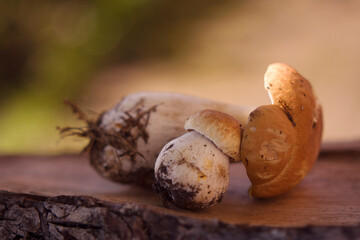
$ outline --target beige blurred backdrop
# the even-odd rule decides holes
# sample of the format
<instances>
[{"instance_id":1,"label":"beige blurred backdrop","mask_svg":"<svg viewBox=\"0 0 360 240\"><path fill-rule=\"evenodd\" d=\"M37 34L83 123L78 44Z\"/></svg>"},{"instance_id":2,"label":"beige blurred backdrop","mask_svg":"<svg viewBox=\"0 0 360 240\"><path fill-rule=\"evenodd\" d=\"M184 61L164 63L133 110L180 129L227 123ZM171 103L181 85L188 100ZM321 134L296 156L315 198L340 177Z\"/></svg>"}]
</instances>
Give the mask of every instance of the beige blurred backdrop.
<instances>
[{"instance_id":1,"label":"beige blurred backdrop","mask_svg":"<svg viewBox=\"0 0 360 240\"><path fill-rule=\"evenodd\" d=\"M317 1L291 1L279 0L271 1L261 0L259 1L232 1L224 3L213 4L202 17L180 20L169 29L153 32L154 37L149 29L147 35L148 39L138 43L151 45L151 41L159 41L162 34L175 43L171 46L177 50L169 56L143 58L137 61L114 62L104 66L90 77L83 89L74 100L81 107L99 112L112 107L127 94L139 91L166 91L183 93L240 105L256 106L271 103L263 86L263 76L268 64L275 62L287 63L295 68L312 83L314 89L323 106L325 126L323 137L324 141L346 141L360 138L360 66L360 1L321 0ZM39 151L49 153L77 152L85 143L73 138L65 139L55 145L58 136L55 130L47 134L47 139ZM52 120L54 126L58 125L81 124L73 121L70 112L64 107L66 117ZM139 39L144 35L139 34Z\"/></svg>"},{"instance_id":2,"label":"beige blurred backdrop","mask_svg":"<svg viewBox=\"0 0 360 240\"><path fill-rule=\"evenodd\" d=\"M109 108L126 94L138 91L165 91L185 93L235 104L254 106L271 103L263 86L263 76L268 64L275 62L284 62L294 67L311 82L324 108L325 120L324 141L339 141L360 138L360 1L266 1L248 1L230 6L200 21L193 23L190 36L182 55L170 61L162 61L136 65L113 67L102 72L83 95L96 109Z\"/></svg>"}]
</instances>

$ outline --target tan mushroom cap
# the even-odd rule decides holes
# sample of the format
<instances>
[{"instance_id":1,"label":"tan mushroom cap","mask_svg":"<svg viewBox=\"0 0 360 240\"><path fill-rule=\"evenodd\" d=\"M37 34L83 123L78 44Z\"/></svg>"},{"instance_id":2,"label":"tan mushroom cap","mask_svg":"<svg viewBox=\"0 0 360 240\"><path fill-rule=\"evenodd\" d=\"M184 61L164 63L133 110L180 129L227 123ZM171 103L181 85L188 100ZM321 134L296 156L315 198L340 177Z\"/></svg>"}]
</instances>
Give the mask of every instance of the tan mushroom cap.
<instances>
[{"instance_id":1,"label":"tan mushroom cap","mask_svg":"<svg viewBox=\"0 0 360 240\"><path fill-rule=\"evenodd\" d=\"M234 118L228 114L213 110L206 109L195 113L190 116L185 123L185 130L193 130L201 134L207 138L215 144L222 152L230 157L236 161L240 161L240 153L241 131L240 123Z\"/></svg>"},{"instance_id":2,"label":"tan mushroom cap","mask_svg":"<svg viewBox=\"0 0 360 240\"><path fill-rule=\"evenodd\" d=\"M241 148L241 158L246 168L249 177L252 183L252 186L249 192L252 197L263 198L278 196L290 190L302 180L310 170L317 158L319 152L322 132L322 112L321 107L317 101L309 82L294 69L284 64L276 63L269 66L265 74L265 85L273 104L259 107L250 114L247 125L245 126Z\"/></svg>"}]
</instances>

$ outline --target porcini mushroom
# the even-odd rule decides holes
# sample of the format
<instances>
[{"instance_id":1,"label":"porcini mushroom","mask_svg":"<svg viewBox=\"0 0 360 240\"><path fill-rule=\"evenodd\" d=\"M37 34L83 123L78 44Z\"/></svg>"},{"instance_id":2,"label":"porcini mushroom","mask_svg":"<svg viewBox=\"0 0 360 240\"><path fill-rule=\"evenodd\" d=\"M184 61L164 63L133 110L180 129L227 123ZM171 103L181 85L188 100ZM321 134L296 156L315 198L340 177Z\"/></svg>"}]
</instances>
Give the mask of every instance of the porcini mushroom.
<instances>
[{"instance_id":1,"label":"porcini mushroom","mask_svg":"<svg viewBox=\"0 0 360 240\"><path fill-rule=\"evenodd\" d=\"M246 168L248 177L251 179L252 185L249 191L250 196L257 198L267 198L280 195L291 189L301 181L310 170L316 159L319 153L323 124L321 107L315 96L310 83L293 68L281 63L276 63L269 66L265 74L265 87L268 92L271 99L272 105L261 106L254 110L250 115L247 123L243 132L243 137L241 145L241 158Z\"/></svg>"},{"instance_id":2,"label":"porcini mushroom","mask_svg":"<svg viewBox=\"0 0 360 240\"><path fill-rule=\"evenodd\" d=\"M192 210L206 208L222 200L222 198L228 186L229 180L229 158L239 160L239 152L241 136L240 123L235 119L227 114L213 110L202 110L190 116L185 124L185 129L191 131L171 141L164 146L157 159L155 165L155 177L156 181L154 185L155 191L159 193L162 198L165 205L170 202L181 208Z\"/></svg>"},{"instance_id":3,"label":"porcini mushroom","mask_svg":"<svg viewBox=\"0 0 360 240\"><path fill-rule=\"evenodd\" d=\"M75 135L90 138L90 143L87 148L90 153L90 163L100 175L110 180L122 183L133 183L141 185L151 186L154 181L154 169L155 161L162 147L169 141L186 133L183 127L184 123L189 115L200 110L208 108L214 109L229 113L241 122L245 123L249 113L255 108L232 105L192 96L174 93L148 92L138 92L125 96L123 100L111 109L103 113L95 120L91 120L79 109L72 104L73 111L77 113L82 120L86 121L88 128L60 128L61 133L65 135Z\"/></svg>"}]
</instances>

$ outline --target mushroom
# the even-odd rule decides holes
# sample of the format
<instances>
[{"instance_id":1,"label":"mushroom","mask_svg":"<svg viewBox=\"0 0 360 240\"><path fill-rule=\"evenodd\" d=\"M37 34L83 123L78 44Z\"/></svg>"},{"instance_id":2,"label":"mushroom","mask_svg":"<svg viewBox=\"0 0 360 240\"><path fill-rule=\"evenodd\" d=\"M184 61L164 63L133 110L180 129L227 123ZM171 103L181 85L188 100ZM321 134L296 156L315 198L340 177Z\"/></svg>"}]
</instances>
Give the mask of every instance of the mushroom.
<instances>
[{"instance_id":1,"label":"mushroom","mask_svg":"<svg viewBox=\"0 0 360 240\"><path fill-rule=\"evenodd\" d=\"M187 132L183 128L184 123L190 114L203 109L210 108L232 114L235 118L241 122L246 122L249 113L255 108L232 105L192 96L174 93L148 92L138 92L125 96L123 100L111 109L103 113L95 120L90 119L78 108L71 103L72 110L79 115L80 119L84 120L87 124L88 128L61 128L60 131L65 135L76 135L82 137L86 137L90 139L90 143L86 149L90 152L90 163L100 175L110 180L122 183L132 183L140 185L151 186L154 181L154 169L155 161L160 151L165 144L171 140Z\"/></svg>"},{"instance_id":2,"label":"mushroom","mask_svg":"<svg viewBox=\"0 0 360 240\"><path fill-rule=\"evenodd\" d=\"M243 132L243 137L241 145L241 158L246 168L247 174L251 181L252 185L249 191L250 196L257 198L267 198L280 195L291 189L301 181L310 170L316 160L319 153L323 124L321 107L315 96L310 83L294 69L284 64L278 63L270 65L266 71L264 80L266 89L271 99L272 105L260 106L250 113L248 120Z\"/></svg>"},{"instance_id":3,"label":"mushroom","mask_svg":"<svg viewBox=\"0 0 360 240\"><path fill-rule=\"evenodd\" d=\"M229 183L229 159L231 158L239 161L239 154L241 135L240 123L234 118L227 114L213 110L202 110L190 116L185 124L185 129L191 131L171 141L164 146L157 159L155 165L155 179L154 190L161 195L165 207L170 202L181 208L192 210L206 208L216 203L221 201Z\"/></svg>"}]
</instances>

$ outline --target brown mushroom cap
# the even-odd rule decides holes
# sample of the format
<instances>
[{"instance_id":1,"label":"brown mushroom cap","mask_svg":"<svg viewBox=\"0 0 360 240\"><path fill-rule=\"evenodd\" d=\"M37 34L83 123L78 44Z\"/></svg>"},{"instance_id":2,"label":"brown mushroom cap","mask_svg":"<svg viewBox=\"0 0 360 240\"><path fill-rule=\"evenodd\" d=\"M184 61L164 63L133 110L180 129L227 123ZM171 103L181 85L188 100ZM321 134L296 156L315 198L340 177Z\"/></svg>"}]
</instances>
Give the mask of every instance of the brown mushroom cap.
<instances>
[{"instance_id":1,"label":"brown mushroom cap","mask_svg":"<svg viewBox=\"0 0 360 240\"><path fill-rule=\"evenodd\" d=\"M193 130L201 134L213 142L222 152L230 157L236 161L240 161L240 150L241 132L240 123L234 118L228 114L213 110L206 109L195 113L190 116L185 123L185 130Z\"/></svg>"},{"instance_id":2,"label":"brown mushroom cap","mask_svg":"<svg viewBox=\"0 0 360 240\"><path fill-rule=\"evenodd\" d=\"M252 183L252 186L249 192L252 197L261 198L273 197L284 193L291 189L301 181L310 170L317 158L319 152L322 132L322 112L321 107L317 101L309 82L294 69L284 64L276 63L269 66L265 74L265 85L273 104L259 107L250 114L247 125L245 126L241 148L241 158L246 168L249 177Z\"/></svg>"}]
</instances>

